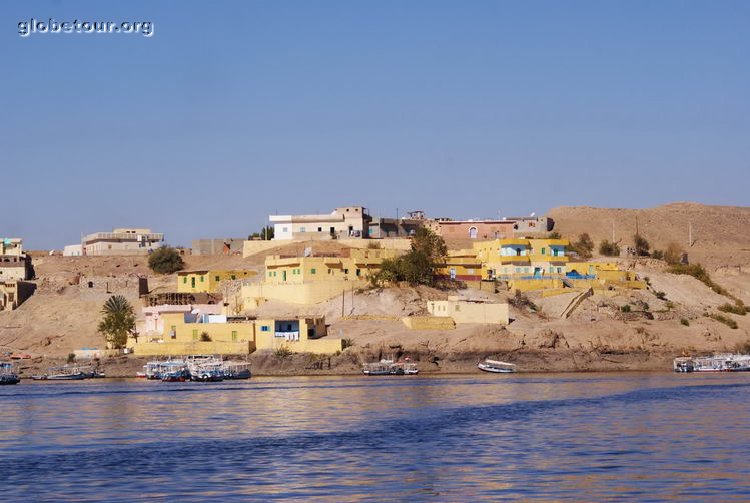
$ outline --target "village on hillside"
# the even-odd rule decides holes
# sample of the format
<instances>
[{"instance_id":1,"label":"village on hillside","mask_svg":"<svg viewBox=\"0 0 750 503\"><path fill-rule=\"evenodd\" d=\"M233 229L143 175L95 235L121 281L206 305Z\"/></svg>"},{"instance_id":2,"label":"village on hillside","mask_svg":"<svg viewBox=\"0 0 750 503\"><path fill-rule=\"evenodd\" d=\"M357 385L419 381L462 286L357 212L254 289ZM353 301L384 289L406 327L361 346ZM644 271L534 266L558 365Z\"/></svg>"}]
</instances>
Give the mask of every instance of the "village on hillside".
<instances>
[{"instance_id":1,"label":"village on hillside","mask_svg":"<svg viewBox=\"0 0 750 503\"><path fill-rule=\"evenodd\" d=\"M420 362L423 371L461 371L483 358L495 356L521 364L530 370L574 370L655 367L680 354L712 348L732 350L748 342L747 328L739 331L747 290L716 285L701 266L690 262L692 222L687 229L687 247L674 240L656 250L636 227L634 234L618 236L613 219L611 237L595 240L586 232L562 234L551 216L537 216L463 220L429 217L421 210L397 218L373 217L364 206L344 206L327 214L269 215L270 225L246 237L195 239L190 248L169 248L164 234L147 228L115 228L82 236L81 242L44 252L25 252L21 238L0 239L0 348L7 356L28 360L31 371L53 359L125 362L147 358L204 354L252 357L265 372L351 372L367 361L389 357ZM106 301L120 296L133 313L132 327L118 333L102 325Z\"/></svg>"}]
</instances>

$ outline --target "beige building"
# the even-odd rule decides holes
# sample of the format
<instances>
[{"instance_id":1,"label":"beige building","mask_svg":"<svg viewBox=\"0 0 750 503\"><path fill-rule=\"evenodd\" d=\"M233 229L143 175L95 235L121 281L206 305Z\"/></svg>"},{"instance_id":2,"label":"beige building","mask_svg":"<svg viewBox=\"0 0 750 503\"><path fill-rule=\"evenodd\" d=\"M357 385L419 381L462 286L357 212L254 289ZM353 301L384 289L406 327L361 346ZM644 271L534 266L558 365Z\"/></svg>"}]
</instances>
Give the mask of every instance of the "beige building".
<instances>
[{"instance_id":1,"label":"beige building","mask_svg":"<svg viewBox=\"0 0 750 503\"><path fill-rule=\"evenodd\" d=\"M338 207L329 214L285 215L270 215L269 220L274 226L274 240L300 240L323 239L360 238L367 237L371 217L367 213L366 207L358 206Z\"/></svg>"},{"instance_id":2,"label":"beige building","mask_svg":"<svg viewBox=\"0 0 750 503\"><path fill-rule=\"evenodd\" d=\"M295 353L331 354L343 349L343 339L327 338L325 317L263 319L229 318L225 315L194 312L165 312L161 314L162 333L156 336L140 337L138 342L130 341L130 346L135 354L144 356L159 355L222 354L247 354L259 350L275 351L283 348Z\"/></svg>"},{"instance_id":3,"label":"beige building","mask_svg":"<svg viewBox=\"0 0 750 503\"><path fill-rule=\"evenodd\" d=\"M0 281L23 280L30 279L32 273L30 257L23 251L22 239L18 238L0 238Z\"/></svg>"},{"instance_id":4,"label":"beige building","mask_svg":"<svg viewBox=\"0 0 750 503\"><path fill-rule=\"evenodd\" d=\"M441 317L451 317L457 324L468 323L497 324L504 325L509 325L509 309L507 303L492 303L481 301L462 300L454 297L450 297L445 301L428 301L427 305L428 311L432 316Z\"/></svg>"},{"instance_id":5,"label":"beige building","mask_svg":"<svg viewBox=\"0 0 750 503\"><path fill-rule=\"evenodd\" d=\"M36 287L33 283L15 280L0 280L0 311L9 311L17 308L33 294Z\"/></svg>"},{"instance_id":6,"label":"beige building","mask_svg":"<svg viewBox=\"0 0 750 503\"><path fill-rule=\"evenodd\" d=\"M83 236L80 249L75 245L66 246L63 253L69 256L75 256L79 253L84 256L108 256L131 255L145 255L159 247L164 243L164 234L156 233L147 228L116 228L109 232L97 232Z\"/></svg>"}]
</instances>

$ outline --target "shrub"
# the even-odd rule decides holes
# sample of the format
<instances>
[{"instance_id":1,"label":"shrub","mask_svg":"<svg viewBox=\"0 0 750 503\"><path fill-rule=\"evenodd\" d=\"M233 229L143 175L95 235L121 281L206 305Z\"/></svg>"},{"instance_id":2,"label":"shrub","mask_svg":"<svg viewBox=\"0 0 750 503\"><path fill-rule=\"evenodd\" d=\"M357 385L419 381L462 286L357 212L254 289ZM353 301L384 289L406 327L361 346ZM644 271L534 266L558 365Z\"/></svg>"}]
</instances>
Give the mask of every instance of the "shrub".
<instances>
[{"instance_id":1,"label":"shrub","mask_svg":"<svg viewBox=\"0 0 750 503\"><path fill-rule=\"evenodd\" d=\"M660 250L654 249L651 255L652 258L659 260L663 260L664 256L664 252Z\"/></svg>"},{"instance_id":2,"label":"shrub","mask_svg":"<svg viewBox=\"0 0 750 503\"><path fill-rule=\"evenodd\" d=\"M631 311L631 306L628 304L621 306L620 310L624 313L630 313Z\"/></svg>"},{"instance_id":3,"label":"shrub","mask_svg":"<svg viewBox=\"0 0 750 503\"><path fill-rule=\"evenodd\" d=\"M344 338L342 341L342 349L345 349L354 345L353 340L350 338Z\"/></svg>"},{"instance_id":4,"label":"shrub","mask_svg":"<svg viewBox=\"0 0 750 503\"><path fill-rule=\"evenodd\" d=\"M293 354L291 350L291 349L285 346L281 346L274 351L274 356L278 358L285 358L289 357Z\"/></svg>"},{"instance_id":5,"label":"shrub","mask_svg":"<svg viewBox=\"0 0 750 503\"><path fill-rule=\"evenodd\" d=\"M611 243L605 239L600 244L599 249L599 253L604 256L612 257L616 257L620 255L620 246L616 243Z\"/></svg>"},{"instance_id":6,"label":"shrub","mask_svg":"<svg viewBox=\"0 0 750 503\"><path fill-rule=\"evenodd\" d=\"M148 262L149 267L155 272L161 274L171 274L181 270L184 268L184 263L178 251L172 247L166 246L158 249L149 255Z\"/></svg>"},{"instance_id":7,"label":"shrub","mask_svg":"<svg viewBox=\"0 0 750 503\"><path fill-rule=\"evenodd\" d=\"M657 299L662 300L666 300L666 293L662 291L658 291L660 292L655 292Z\"/></svg>"},{"instance_id":8,"label":"shrub","mask_svg":"<svg viewBox=\"0 0 750 503\"><path fill-rule=\"evenodd\" d=\"M707 271L699 264L672 264L668 270L669 273L680 275L689 275L697 279L713 290L715 292L721 295L733 298L726 289L712 281Z\"/></svg>"},{"instance_id":9,"label":"shrub","mask_svg":"<svg viewBox=\"0 0 750 503\"><path fill-rule=\"evenodd\" d=\"M75 362L75 360L76 358L74 353L69 353L67 357L67 363L70 363L68 364Z\"/></svg>"},{"instance_id":10,"label":"shrub","mask_svg":"<svg viewBox=\"0 0 750 503\"><path fill-rule=\"evenodd\" d=\"M682 249L678 244L674 242L670 242L664 252L664 259L668 264L672 265L680 263L682 259L683 253L684 253Z\"/></svg>"},{"instance_id":11,"label":"shrub","mask_svg":"<svg viewBox=\"0 0 750 503\"><path fill-rule=\"evenodd\" d=\"M718 310L727 313L735 314L741 316L747 315L748 309L741 301L733 305L726 303L718 307Z\"/></svg>"},{"instance_id":12,"label":"shrub","mask_svg":"<svg viewBox=\"0 0 750 503\"><path fill-rule=\"evenodd\" d=\"M681 318L680 321L681 324L685 326L690 326L689 320L685 318Z\"/></svg>"},{"instance_id":13,"label":"shrub","mask_svg":"<svg viewBox=\"0 0 750 503\"><path fill-rule=\"evenodd\" d=\"M719 314L711 314L710 317L711 318L722 323L726 325L732 329L737 329L738 325L736 321L732 319Z\"/></svg>"},{"instance_id":14,"label":"shrub","mask_svg":"<svg viewBox=\"0 0 750 503\"><path fill-rule=\"evenodd\" d=\"M508 299L508 303L513 306L517 308L528 308L534 311L538 311L537 306L523 293L519 290L516 290L514 297Z\"/></svg>"},{"instance_id":15,"label":"shrub","mask_svg":"<svg viewBox=\"0 0 750 503\"><path fill-rule=\"evenodd\" d=\"M644 237L639 234L634 234L633 238L635 246L635 251L637 256L649 256L649 252L650 246L648 242Z\"/></svg>"},{"instance_id":16,"label":"shrub","mask_svg":"<svg viewBox=\"0 0 750 503\"><path fill-rule=\"evenodd\" d=\"M556 231L552 231L554 232L549 233L547 237L549 239L561 239L561 237L562 237L560 233Z\"/></svg>"},{"instance_id":17,"label":"shrub","mask_svg":"<svg viewBox=\"0 0 750 503\"><path fill-rule=\"evenodd\" d=\"M368 241L367 246L368 249L380 249L381 247L381 243L376 241Z\"/></svg>"},{"instance_id":18,"label":"shrub","mask_svg":"<svg viewBox=\"0 0 750 503\"><path fill-rule=\"evenodd\" d=\"M594 244L591 238L588 233L582 233L579 236L579 240L571 244L570 248L577 253L579 257L587 259L592 257L592 252L594 248Z\"/></svg>"},{"instance_id":19,"label":"shrub","mask_svg":"<svg viewBox=\"0 0 750 503\"><path fill-rule=\"evenodd\" d=\"M208 332L205 331L200 334L200 341L203 342L211 342L212 340Z\"/></svg>"}]
</instances>

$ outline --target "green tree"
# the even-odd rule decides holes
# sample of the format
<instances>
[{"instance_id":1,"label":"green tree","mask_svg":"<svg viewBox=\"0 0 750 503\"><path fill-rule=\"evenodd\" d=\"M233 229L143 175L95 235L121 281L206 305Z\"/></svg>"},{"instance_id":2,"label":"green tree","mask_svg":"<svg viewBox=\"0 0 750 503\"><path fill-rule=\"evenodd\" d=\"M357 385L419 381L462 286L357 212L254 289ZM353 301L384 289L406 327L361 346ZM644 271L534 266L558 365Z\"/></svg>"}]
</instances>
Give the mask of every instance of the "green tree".
<instances>
[{"instance_id":1,"label":"green tree","mask_svg":"<svg viewBox=\"0 0 750 503\"><path fill-rule=\"evenodd\" d=\"M639 234L635 234L633 238L635 246L636 256L649 256L650 245L644 237Z\"/></svg>"},{"instance_id":2,"label":"green tree","mask_svg":"<svg viewBox=\"0 0 750 503\"><path fill-rule=\"evenodd\" d=\"M403 256L393 259L387 259L383 261L380 272L372 276L372 284L381 285L401 281L405 281L413 285L433 285L436 271L440 266L444 265L447 254L447 247L442 237L425 228L419 228L411 239L411 249Z\"/></svg>"},{"instance_id":3,"label":"green tree","mask_svg":"<svg viewBox=\"0 0 750 503\"><path fill-rule=\"evenodd\" d=\"M149 255L148 262L149 267L155 272L161 274L171 274L181 270L184 268L184 263L178 251L172 247L167 246L159 248Z\"/></svg>"},{"instance_id":4,"label":"green tree","mask_svg":"<svg viewBox=\"0 0 750 503\"><path fill-rule=\"evenodd\" d=\"M128 335L135 335L135 314L133 308L126 298L120 295L113 295L106 301L101 310L103 317L98 326L98 332L104 335L110 347L117 349L121 349L125 347Z\"/></svg>"}]
</instances>

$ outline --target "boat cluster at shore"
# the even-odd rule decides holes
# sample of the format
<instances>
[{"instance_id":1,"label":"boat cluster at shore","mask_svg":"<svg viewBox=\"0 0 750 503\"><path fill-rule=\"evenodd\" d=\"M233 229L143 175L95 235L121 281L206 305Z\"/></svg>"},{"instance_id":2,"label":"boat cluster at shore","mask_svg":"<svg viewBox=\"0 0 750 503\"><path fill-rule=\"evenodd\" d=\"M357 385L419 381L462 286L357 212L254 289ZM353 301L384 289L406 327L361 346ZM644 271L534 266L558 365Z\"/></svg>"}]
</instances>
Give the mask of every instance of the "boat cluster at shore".
<instances>
[{"instance_id":1,"label":"boat cluster at shore","mask_svg":"<svg viewBox=\"0 0 750 503\"><path fill-rule=\"evenodd\" d=\"M162 361L156 360L148 362L144 366L144 371L139 373L135 376L151 380L160 380L164 382L182 382L187 381L210 382L220 382L226 380L249 379L251 376L250 363L238 361L223 361L221 357L210 355L193 355L180 359L171 358Z\"/></svg>"},{"instance_id":2,"label":"boat cluster at shore","mask_svg":"<svg viewBox=\"0 0 750 503\"><path fill-rule=\"evenodd\" d=\"M673 370L676 372L746 372L750 371L750 355L740 354L719 354L712 356L706 356L694 357L688 356L675 358L673 364Z\"/></svg>"}]
</instances>

